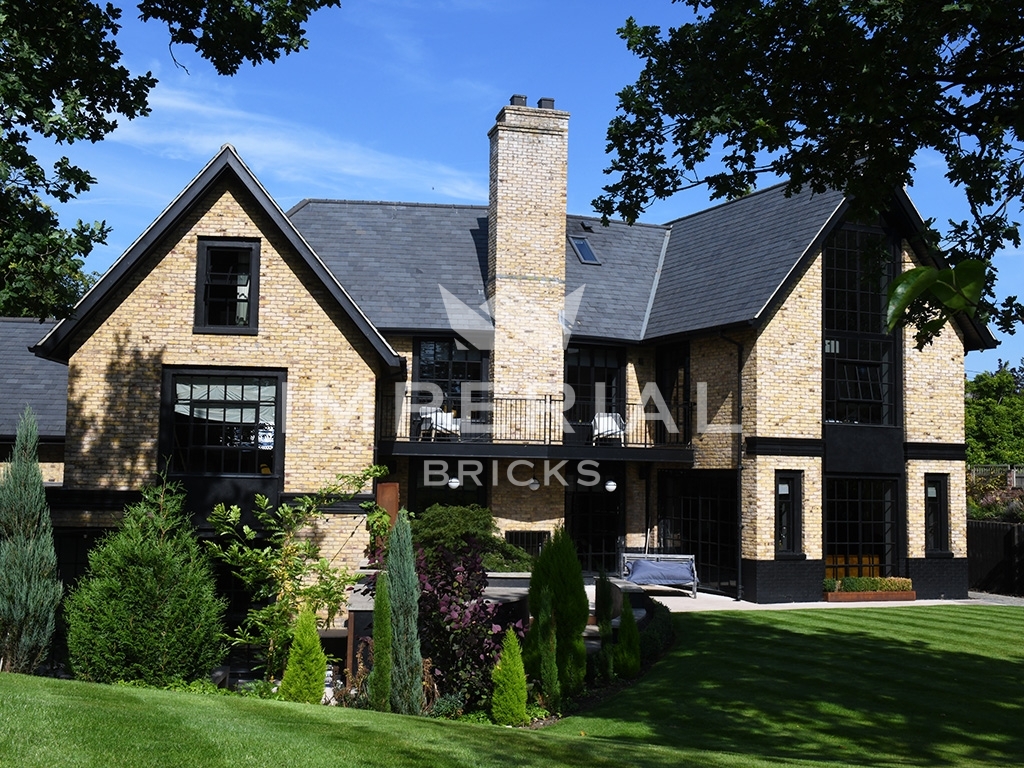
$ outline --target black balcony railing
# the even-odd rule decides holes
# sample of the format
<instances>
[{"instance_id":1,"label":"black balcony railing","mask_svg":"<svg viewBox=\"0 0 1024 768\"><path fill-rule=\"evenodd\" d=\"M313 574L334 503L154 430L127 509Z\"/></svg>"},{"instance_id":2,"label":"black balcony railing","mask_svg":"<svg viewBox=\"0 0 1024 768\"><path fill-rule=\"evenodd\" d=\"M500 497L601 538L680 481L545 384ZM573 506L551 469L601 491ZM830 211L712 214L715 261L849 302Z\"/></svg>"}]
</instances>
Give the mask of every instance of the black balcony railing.
<instances>
[{"instance_id":1,"label":"black balcony railing","mask_svg":"<svg viewBox=\"0 0 1024 768\"><path fill-rule=\"evenodd\" d=\"M687 404L660 409L653 403L599 404L574 402L567 408L563 397L548 396L539 398L493 397L473 404L468 414L445 403L435 406L429 402L418 402L415 396L407 394L403 397L380 398L376 406L377 440L405 442L410 441L539 445L588 445L634 447L689 447L690 410Z\"/></svg>"}]
</instances>

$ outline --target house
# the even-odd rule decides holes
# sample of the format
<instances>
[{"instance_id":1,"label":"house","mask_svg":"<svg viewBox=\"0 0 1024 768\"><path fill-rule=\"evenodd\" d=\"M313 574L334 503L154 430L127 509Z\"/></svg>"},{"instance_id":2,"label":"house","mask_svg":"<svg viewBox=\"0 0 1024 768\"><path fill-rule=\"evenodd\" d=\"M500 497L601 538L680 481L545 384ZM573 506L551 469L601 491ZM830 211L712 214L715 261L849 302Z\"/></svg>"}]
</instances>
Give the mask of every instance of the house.
<instances>
[{"instance_id":1,"label":"house","mask_svg":"<svg viewBox=\"0 0 1024 768\"><path fill-rule=\"evenodd\" d=\"M762 603L819 600L825 575L909 575L920 597L964 597L967 589L963 387L964 351L995 345L984 326L962 319L921 351L906 331L884 332L884 287L897 271L942 258L921 244L923 221L904 192L897 190L880 221L856 221L841 193L787 195L779 185L659 226L600 221L566 213L567 115L546 98L532 108L518 95L501 110L490 133L490 193L487 207L306 200L284 213L230 146L224 147L87 294L72 318L41 329L24 321L2 321L35 356L15 350L25 386L44 368L56 395L65 365L67 404L61 487L52 489L55 530L79 535L110 525L123 503L160 472L183 483L199 516L219 500L247 505L256 492L283 500L374 462L388 464L404 505L418 511L435 502L486 504L508 540L535 551L560 524L568 527L586 570L614 569L619 549L695 553L702 586ZM316 533L334 561L357 565L366 542L362 512L354 502L334 509Z\"/></svg>"}]
</instances>

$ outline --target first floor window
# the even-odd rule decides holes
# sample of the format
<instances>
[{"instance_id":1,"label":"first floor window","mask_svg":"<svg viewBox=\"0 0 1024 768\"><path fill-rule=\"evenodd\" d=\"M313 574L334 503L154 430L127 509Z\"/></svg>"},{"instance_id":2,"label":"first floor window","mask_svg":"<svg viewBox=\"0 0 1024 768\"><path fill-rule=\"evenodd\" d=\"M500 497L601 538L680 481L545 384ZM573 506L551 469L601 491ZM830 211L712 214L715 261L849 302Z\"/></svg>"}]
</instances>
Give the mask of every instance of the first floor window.
<instances>
[{"instance_id":1,"label":"first floor window","mask_svg":"<svg viewBox=\"0 0 1024 768\"><path fill-rule=\"evenodd\" d=\"M925 544L926 552L949 552L949 517L948 494L948 475L928 474L925 478Z\"/></svg>"},{"instance_id":2,"label":"first floor window","mask_svg":"<svg viewBox=\"0 0 1024 768\"><path fill-rule=\"evenodd\" d=\"M165 374L165 406L170 413L169 429L165 431L169 474L190 474L277 475L280 471L283 373L247 373L168 370Z\"/></svg>"},{"instance_id":3,"label":"first floor window","mask_svg":"<svg viewBox=\"0 0 1024 768\"><path fill-rule=\"evenodd\" d=\"M790 471L778 471L776 475L776 554L797 554L801 551L800 532L801 504L801 473Z\"/></svg>"},{"instance_id":4,"label":"first floor window","mask_svg":"<svg viewBox=\"0 0 1024 768\"><path fill-rule=\"evenodd\" d=\"M199 244L197 274L195 327L202 332L238 333L255 332L257 328L257 309L260 241L202 239Z\"/></svg>"}]
</instances>

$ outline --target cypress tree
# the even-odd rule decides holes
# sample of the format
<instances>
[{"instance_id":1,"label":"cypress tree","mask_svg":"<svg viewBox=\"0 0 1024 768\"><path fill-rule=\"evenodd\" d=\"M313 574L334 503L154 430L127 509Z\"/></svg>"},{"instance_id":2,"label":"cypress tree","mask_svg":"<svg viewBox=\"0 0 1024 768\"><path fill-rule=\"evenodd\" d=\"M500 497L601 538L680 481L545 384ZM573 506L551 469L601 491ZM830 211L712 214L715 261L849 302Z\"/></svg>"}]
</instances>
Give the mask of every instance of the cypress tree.
<instances>
[{"instance_id":1,"label":"cypress tree","mask_svg":"<svg viewBox=\"0 0 1024 768\"><path fill-rule=\"evenodd\" d=\"M392 711L402 714L420 715L424 704L423 679L423 662L421 654L418 630L418 604L420 588L415 566L408 513L403 510L399 515L388 541L386 560L389 583L389 594L392 610L393 665L392 669L391 700Z\"/></svg>"},{"instance_id":2,"label":"cypress tree","mask_svg":"<svg viewBox=\"0 0 1024 768\"><path fill-rule=\"evenodd\" d=\"M391 609L388 584L388 575L386 571L380 571L377 576L373 616L373 666L367 681L368 693L371 708L378 711L391 712L391 681L393 664L392 659L392 634Z\"/></svg>"},{"instance_id":3,"label":"cypress tree","mask_svg":"<svg viewBox=\"0 0 1024 768\"><path fill-rule=\"evenodd\" d=\"M327 658L322 648L314 613L305 607L297 618L286 667L279 690L280 695L288 701L312 704L320 704L324 696Z\"/></svg>"},{"instance_id":4,"label":"cypress tree","mask_svg":"<svg viewBox=\"0 0 1024 768\"><path fill-rule=\"evenodd\" d=\"M623 595L623 604L619 632L618 643L615 647L615 669L623 678L634 678L639 674L641 665L640 648L640 636L628 595Z\"/></svg>"},{"instance_id":5,"label":"cypress tree","mask_svg":"<svg viewBox=\"0 0 1024 768\"><path fill-rule=\"evenodd\" d=\"M62 587L57 577L57 565L49 511L38 461L38 433L35 417L27 407L18 424L14 449L10 461L0 469L0 670L30 673L40 664L47 653L54 629L56 610L62 594Z\"/></svg>"},{"instance_id":6,"label":"cypress tree","mask_svg":"<svg viewBox=\"0 0 1024 768\"><path fill-rule=\"evenodd\" d=\"M511 627L506 632L498 662L492 671L493 691L491 712L496 724L517 726L527 723L526 705L527 701L527 683L519 641Z\"/></svg>"},{"instance_id":7,"label":"cypress tree","mask_svg":"<svg viewBox=\"0 0 1024 768\"><path fill-rule=\"evenodd\" d=\"M551 608L551 588L545 587L541 590L536 618L536 641L539 654L539 678L546 708L553 713L559 713L561 709L561 691L557 658L557 638Z\"/></svg>"},{"instance_id":8,"label":"cypress tree","mask_svg":"<svg viewBox=\"0 0 1024 768\"><path fill-rule=\"evenodd\" d=\"M529 601L532 614L540 603L540 593L546 587L551 590L551 608L557 642L557 661L562 696L572 696L582 691L586 674L586 648L582 637L589 615L589 601L586 593L580 562L573 542L564 528L559 528L538 555L531 576L529 591Z\"/></svg>"}]
</instances>

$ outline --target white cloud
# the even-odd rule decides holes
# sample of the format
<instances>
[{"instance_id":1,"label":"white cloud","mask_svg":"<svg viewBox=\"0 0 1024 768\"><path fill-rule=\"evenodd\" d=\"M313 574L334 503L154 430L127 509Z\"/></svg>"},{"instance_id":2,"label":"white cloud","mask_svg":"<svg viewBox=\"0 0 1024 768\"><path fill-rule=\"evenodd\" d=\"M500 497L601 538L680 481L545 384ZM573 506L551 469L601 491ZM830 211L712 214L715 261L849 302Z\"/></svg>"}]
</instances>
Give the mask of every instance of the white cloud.
<instances>
[{"instance_id":1,"label":"white cloud","mask_svg":"<svg viewBox=\"0 0 1024 768\"><path fill-rule=\"evenodd\" d=\"M231 106L230 91L216 85L210 88L194 82L189 90L160 85L151 96L152 114L145 119L124 124L108 139L167 159L187 161L199 167L226 143L232 143L247 162L275 194L278 180L290 189L302 185L301 197L316 193L336 197L354 197L348 190L375 192L391 199L447 199L477 203L487 200L486 182L478 176L439 163L385 152L280 117Z\"/></svg>"}]
</instances>

